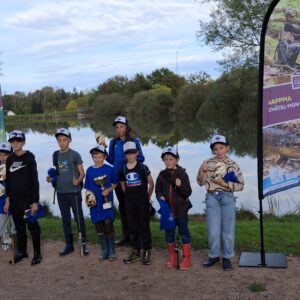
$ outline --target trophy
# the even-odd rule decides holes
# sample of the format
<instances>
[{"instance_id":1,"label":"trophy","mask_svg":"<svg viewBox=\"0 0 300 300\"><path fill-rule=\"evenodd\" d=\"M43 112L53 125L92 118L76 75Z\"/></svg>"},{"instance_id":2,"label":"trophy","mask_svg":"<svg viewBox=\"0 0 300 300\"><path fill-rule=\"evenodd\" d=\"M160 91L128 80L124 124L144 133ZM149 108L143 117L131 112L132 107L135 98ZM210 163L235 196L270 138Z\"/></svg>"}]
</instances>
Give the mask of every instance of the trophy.
<instances>
[{"instance_id":1,"label":"trophy","mask_svg":"<svg viewBox=\"0 0 300 300\"><path fill-rule=\"evenodd\" d=\"M86 190L86 196L85 200L88 207L90 208L97 207L96 198L93 192L89 190Z\"/></svg>"},{"instance_id":2,"label":"trophy","mask_svg":"<svg viewBox=\"0 0 300 300\"><path fill-rule=\"evenodd\" d=\"M107 175L103 175L105 176L100 176L94 179L95 184L99 186L100 186L101 191L105 190L105 189L104 185L107 179ZM112 208L112 204L105 195L104 197L103 195L103 209L107 209Z\"/></svg>"},{"instance_id":3,"label":"trophy","mask_svg":"<svg viewBox=\"0 0 300 300\"><path fill-rule=\"evenodd\" d=\"M104 145L106 148L107 146L105 139L105 135L100 131L96 133L95 132L95 137L97 144Z\"/></svg>"},{"instance_id":4,"label":"trophy","mask_svg":"<svg viewBox=\"0 0 300 300\"><path fill-rule=\"evenodd\" d=\"M2 181L6 179L6 165L5 163L1 163L0 166L0 181Z\"/></svg>"}]
</instances>

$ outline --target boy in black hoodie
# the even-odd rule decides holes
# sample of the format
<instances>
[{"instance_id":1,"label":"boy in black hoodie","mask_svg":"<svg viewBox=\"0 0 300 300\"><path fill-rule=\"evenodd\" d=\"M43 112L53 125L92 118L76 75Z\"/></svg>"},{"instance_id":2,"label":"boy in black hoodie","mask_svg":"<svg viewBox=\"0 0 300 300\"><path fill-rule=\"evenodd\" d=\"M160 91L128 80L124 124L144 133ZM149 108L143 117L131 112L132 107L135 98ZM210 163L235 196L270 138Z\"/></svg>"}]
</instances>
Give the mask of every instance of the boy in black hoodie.
<instances>
[{"instance_id":1,"label":"boy in black hoodie","mask_svg":"<svg viewBox=\"0 0 300 300\"><path fill-rule=\"evenodd\" d=\"M6 201L4 209L6 213L11 212L17 230L18 252L15 256L14 261L16 263L28 257L27 250L27 244L26 223L31 234L34 252L34 255L30 265L35 265L40 263L42 259L40 247L40 228L38 222L26 222L24 219L25 210L31 209L33 215L38 211L39 195L39 184L37 171L37 167L34 155L28 151L24 151L23 147L25 143L25 134L17 129L9 133L9 141L14 151L7 159L6 164Z\"/></svg>"},{"instance_id":2,"label":"boy in black hoodie","mask_svg":"<svg viewBox=\"0 0 300 300\"><path fill-rule=\"evenodd\" d=\"M182 240L183 246L183 259L180 265L180 269L188 269L190 265L191 255L191 237L188 226L188 211L192 206L188 198L192 192L188 176L184 169L178 165L179 156L177 152L174 148L169 146L163 149L161 157L165 164L166 169L160 172L156 181L155 192L157 198L168 202L179 230L179 234ZM174 249L175 235L175 228L166 230L166 240L168 244L169 256L169 260L166 265L169 268L173 268L176 260L176 254Z\"/></svg>"}]
</instances>

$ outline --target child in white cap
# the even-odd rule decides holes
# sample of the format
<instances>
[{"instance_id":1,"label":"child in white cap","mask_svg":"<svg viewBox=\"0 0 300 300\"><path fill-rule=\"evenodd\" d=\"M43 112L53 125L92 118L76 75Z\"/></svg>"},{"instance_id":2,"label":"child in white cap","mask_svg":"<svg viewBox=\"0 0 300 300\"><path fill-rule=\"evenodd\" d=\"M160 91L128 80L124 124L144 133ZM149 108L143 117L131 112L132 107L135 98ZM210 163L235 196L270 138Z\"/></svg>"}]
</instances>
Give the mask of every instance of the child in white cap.
<instances>
[{"instance_id":1,"label":"child in white cap","mask_svg":"<svg viewBox=\"0 0 300 300\"><path fill-rule=\"evenodd\" d=\"M104 145L97 145L90 150L90 152L94 164L87 169L85 182L84 186L86 190L86 200L87 204L90 208L91 221L94 225L99 237L101 248L101 253L99 259L101 261L105 260L112 261L116 259L115 248L115 242L114 238L115 232L113 223L114 221L113 195L113 191L116 186L114 183L113 168L107 164L104 163L107 156L107 153ZM88 202L91 195L95 198L96 202L92 204Z\"/></svg>"},{"instance_id":2,"label":"child in white cap","mask_svg":"<svg viewBox=\"0 0 300 300\"><path fill-rule=\"evenodd\" d=\"M141 260L140 255L140 250L143 249L142 262L143 265L149 265L151 262L151 252L152 244L150 226L150 201L154 186L153 180L149 168L145 165L137 161L137 157L139 153L135 142L129 141L124 144L123 149L127 162L124 166L120 168L119 173L120 183L125 195L125 204L127 219L128 217L129 232L131 239L132 250L129 256L123 260L127 265Z\"/></svg>"},{"instance_id":3,"label":"child in white cap","mask_svg":"<svg viewBox=\"0 0 300 300\"><path fill-rule=\"evenodd\" d=\"M197 177L198 184L205 187L207 191L205 200L206 206L206 219L209 244L209 249L208 260L203 263L203 267L210 267L220 261L220 255L222 256L223 266L223 270L232 270L232 265L230 260L234 255L235 227L236 216L235 201L233 192L239 191L243 190L244 184L242 173L237 163L230 159L227 155L230 149L229 141L223 135L214 135L210 143L210 147L214 156L204 161L200 167Z\"/></svg>"},{"instance_id":4,"label":"child in white cap","mask_svg":"<svg viewBox=\"0 0 300 300\"><path fill-rule=\"evenodd\" d=\"M183 254L183 259L180 265L180 270L189 269L191 262L191 236L188 225L188 211L192 206L189 197L192 193L189 178L184 168L178 165L179 157L178 153L174 147L169 146L163 149L161 157L166 167L163 171L160 172L156 181L155 190L156 196L159 201L162 200L168 204L175 220L175 228L170 228L165 230L165 237L168 244L169 258L168 262L166 263L166 267L170 268L174 268L176 259L175 246L175 231L177 226L183 244L182 248Z\"/></svg>"}]
</instances>

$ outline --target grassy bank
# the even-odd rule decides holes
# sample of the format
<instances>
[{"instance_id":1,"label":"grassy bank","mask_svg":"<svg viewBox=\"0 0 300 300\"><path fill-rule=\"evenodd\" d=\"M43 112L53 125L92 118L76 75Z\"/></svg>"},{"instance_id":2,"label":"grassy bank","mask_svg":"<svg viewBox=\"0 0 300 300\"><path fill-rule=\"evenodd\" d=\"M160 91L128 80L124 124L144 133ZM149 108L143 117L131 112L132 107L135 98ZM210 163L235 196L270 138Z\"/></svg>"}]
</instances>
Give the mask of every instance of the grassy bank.
<instances>
[{"instance_id":1,"label":"grassy bank","mask_svg":"<svg viewBox=\"0 0 300 300\"><path fill-rule=\"evenodd\" d=\"M300 215L290 215L281 217L266 216L264 220L265 244L265 250L268 252L283 252L287 254L300 255ZM247 250L248 251L259 251L260 249L259 220L251 220L237 221L236 232L236 249L237 253ZM59 240L64 240L61 219L57 217L46 218L40 219L40 223L42 230L42 239ZM204 221L197 221L196 218L191 218L190 225L190 229L193 240L193 248L198 249L207 249L207 235ZM151 223L151 227L154 247L165 248L164 233L159 230L159 221L153 220ZM91 242L99 242L93 225L88 218L86 224L87 224L88 240ZM121 231L120 220L115 220L116 238L118 238ZM74 223L74 232L76 232Z\"/></svg>"}]
</instances>

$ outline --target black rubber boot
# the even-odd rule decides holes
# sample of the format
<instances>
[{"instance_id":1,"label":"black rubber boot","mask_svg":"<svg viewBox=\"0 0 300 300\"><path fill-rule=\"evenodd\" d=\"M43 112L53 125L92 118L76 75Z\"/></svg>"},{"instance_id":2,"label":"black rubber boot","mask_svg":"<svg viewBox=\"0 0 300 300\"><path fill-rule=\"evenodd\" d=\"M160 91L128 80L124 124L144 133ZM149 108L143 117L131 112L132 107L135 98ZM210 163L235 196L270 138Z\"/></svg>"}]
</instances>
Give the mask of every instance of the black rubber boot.
<instances>
[{"instance_id":1,"label":"black rubber boot","mask_svg":"<svg viewBox=\"0 0 300 300\"><path fill-rule=\"evenodd\" d=\"M70 236L66 237L66 245L64 249L58 254L62 257L67 255L73 252L74 252L73 239L73 235L71 234Z\"/></svg>"},{"instance_id":2,"label":"black rubber boot","mask_svg":"<svg viewBox=\"0 0 300 300\"><path fill-rule=\"evenodd\" d=\"M124 235L120 240L115 241L115 244L117 247L126 245L130 245L130 237L128 235Z\"/></svg>"},{"instance_id":3,"label":"black rubber boot","mask_svg":"<svg viewBox=\"0 0 300 300\"><path fill-rule=\"evenodd\" d=\"M40 263L42 261L42 257L41 254L39 254L35 253L33 258L31 262L31 265L35 265Z\"/></svg>"},{"instance_id":4,"label":"black rubber boot","mask_svg":"<svg viewBox=\"0 0 300 300\"><path fill-rule=\"evenodd\" d=\"M128 222L126 216L125 216L120 213L121 222L122 228L122 236L120 240L115 241L115 245L118 247L119 246L130 245L131 242L129 234L128 226Z\"/></svg>"},{"instance_id":5,"label":"black rubber boot","mask_svg":"<svg viewBox=\"0 0 300 300\"><path fill-rule=\"evenodd\" d=\"M32 240L34 252L34 256L31 262L31 265L35 265L40 263L42 260L41 250L41 246L40 235L34 235L33 237L32 235Z\"/></svg>"},{"instance_id":6,"label":"black rubber boot","mask_svg":"<svg viewBox=\"0 0 300 300\"><path fill-rule=\"evenodd\" d=\"M27 258L28 258L28 254L26 253L22 253L20 252L16 254L14 258L14 262L13 263L10 259L9 263L11 264L20 262L22 259Z\"/></svg>"}]
</instances>

